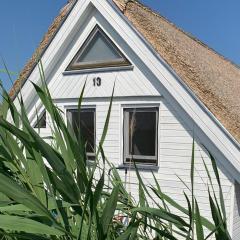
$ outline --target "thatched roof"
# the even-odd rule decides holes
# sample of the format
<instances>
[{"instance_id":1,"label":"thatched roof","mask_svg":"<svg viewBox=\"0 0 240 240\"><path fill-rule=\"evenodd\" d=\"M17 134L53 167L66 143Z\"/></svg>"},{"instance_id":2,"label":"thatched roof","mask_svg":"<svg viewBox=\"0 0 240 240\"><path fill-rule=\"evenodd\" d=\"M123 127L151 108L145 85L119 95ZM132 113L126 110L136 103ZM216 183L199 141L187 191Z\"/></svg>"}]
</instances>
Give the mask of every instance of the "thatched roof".
<instances>
[{"instance_id":1,"label":"thatched roof","mask_svg":"<svg viewBox=\"0 0 240 240\"><path fill-rule=\"evenodd\" d=\"M240 104L238 99L240 96L240 70L237 66L214 51L198 40L187 34L158 14L138 2L131 0L113 0L115 3L136 29L152 46L156 51L169 65L175 72L187 85L232 135L240 143ZM71 0L61 12L47 32L37 51L40 54L42 54L59 28L74 4L76 0ZM35 65L35 54L27 64L15 84L16 90L26 80ZM11 90L11 96L15 92Z\"/></svg>"}]
</instances>

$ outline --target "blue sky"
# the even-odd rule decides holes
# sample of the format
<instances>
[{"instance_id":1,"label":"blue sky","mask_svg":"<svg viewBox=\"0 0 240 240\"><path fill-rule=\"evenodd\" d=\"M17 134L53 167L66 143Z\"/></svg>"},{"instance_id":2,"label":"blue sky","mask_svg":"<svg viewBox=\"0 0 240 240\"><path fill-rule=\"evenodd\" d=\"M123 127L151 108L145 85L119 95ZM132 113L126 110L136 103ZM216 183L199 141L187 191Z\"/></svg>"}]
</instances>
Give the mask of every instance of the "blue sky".
<instances>
[{"instance_id":1,"label":"blue sky","mask_svg":"<svg viewBox=\"0 0 240 240\"><path fill-rule=\"evenodd\" d=\"M195 0L143 0L143 2L187 32L192 34L212 48L237 64L240 64L240 29L239 25L240 21L240 0L203 0L199 1ZM4 59L9 69L16 72L19 72L31 55L54 18L67 0L43 0L39 1L27 0L8 0L1 2L0 27L1 31L0 40L0 54ZM3 82L7 90L12 86L6 75L0 72L0 78ZM0 62L0 69L4 66L0 60Z\"/></svg>"}]
</instances>

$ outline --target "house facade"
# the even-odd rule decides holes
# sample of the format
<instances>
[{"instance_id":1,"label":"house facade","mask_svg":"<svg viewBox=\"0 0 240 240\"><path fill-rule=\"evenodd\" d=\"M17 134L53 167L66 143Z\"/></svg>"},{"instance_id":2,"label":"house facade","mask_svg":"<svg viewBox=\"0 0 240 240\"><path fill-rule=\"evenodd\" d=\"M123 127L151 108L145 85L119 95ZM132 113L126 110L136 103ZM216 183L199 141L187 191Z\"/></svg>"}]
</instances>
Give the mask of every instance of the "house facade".
<instances>
[{"instance_id":1,"label":"house facade","mask_svg":"<svg viewBox=\"0 0 240 240\"><path fill-rule=\"evenodd\" d=\"M51 135L51 122L35 92L31 82L40 83L39 69L36 65L36 56L40 54L49 90L55 103L62 111L66 119L76 128L80 127L87 142L87 154L90 161L94 160L96 146L101 137L113 89L114 87L114 96L109 127L104 146L104 152L109 161L119 168L120 176L125 177L125 167L129 170L129 180L127 186L133 194L138 191L137 178L134 172L129 169L129 164L134 158L146 184L152 184L153 180L151 170L155 173L163 192L168 194L182 205L186 205L183 191L190 193L182 180L190 187L190 172L193 141L195 141L196 174L195 179L195 194L200 206L201 213L207 218L211 218L211 212L208 202L208 178L203 161L210 167L211 163L206 147L216 159L220 174L227 214L229 229L233 239L240 239L240 204L239 200L240 190L240 114L237 101L240 91L240 72L239 68L203 44L138 2L119 0L73 0L68 2L50 27L36 52L23 70L10 93L13 98L21 91L32 125L41 130L42 137ZM86 86L80 120L77 111L78 99L85 82ZM36 108L41 115L37 122Z\"/></svg>"}]
</instances>

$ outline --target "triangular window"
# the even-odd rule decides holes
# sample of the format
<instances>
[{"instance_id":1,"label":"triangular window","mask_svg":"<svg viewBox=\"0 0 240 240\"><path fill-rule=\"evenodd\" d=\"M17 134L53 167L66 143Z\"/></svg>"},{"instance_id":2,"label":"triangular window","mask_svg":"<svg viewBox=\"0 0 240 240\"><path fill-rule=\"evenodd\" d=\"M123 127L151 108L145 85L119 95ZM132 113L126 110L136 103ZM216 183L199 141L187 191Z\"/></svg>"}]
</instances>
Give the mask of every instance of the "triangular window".
<instances>
[{"instance_id":1,"label":"triangular window","mask_svg":"<svg viewBox=\"0 0 240 240\"><path fill-rule=\"evenodd\" d=\"M44 110L37 118L37 120L34 126L34 128L38 128L38 129L42 128L46 128L46 111Z\"/></svg>"},{"instance_id":2,"label":"triangular window","mask_svg":"<svg viewBox=\"0 0 240 240\"><path fill-rule=\"evenodd\" d=\"M127 59L112 41L108 37L98 25L93 30L80 49L66 70L77 70L97 68L113 67L122 66L127 66L131 64Z\"/></svg>"}]
</instances>

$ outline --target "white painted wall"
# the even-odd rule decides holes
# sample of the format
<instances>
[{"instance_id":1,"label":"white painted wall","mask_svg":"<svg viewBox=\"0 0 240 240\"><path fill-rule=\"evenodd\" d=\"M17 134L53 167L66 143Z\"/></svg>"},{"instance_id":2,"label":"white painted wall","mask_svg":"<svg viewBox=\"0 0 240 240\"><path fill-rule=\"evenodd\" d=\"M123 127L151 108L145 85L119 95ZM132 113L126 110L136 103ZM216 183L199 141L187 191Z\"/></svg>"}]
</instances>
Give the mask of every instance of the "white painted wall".
<instances>
[{"instance_id":1,"label":"white painted wall","mask_svg":"<svg viewBox=\"0 0 240 240\"><path fill-rule=\"evenodd\" d=\"M108 132L104 146L105 156L116 166L123 164L123 148L122 144L123 140L122 126L123 116L122 112L123 106L131 105L142 106L159 106L159 141L158 148L159 152L158 159L158 170L154 172L163 192L169 195L182 206L187 206L183 191L190 195L189 191L184 185L178 177L179 177L190 187L190 179L191 157L194 126L189 123L178 115L168 101L162 97L145 97L119 98L114 99L111 115ZM208 197L207 186L209 182L203 163L203 159L207 164L211 173L214 176L209 157L200 144L201 140L195 135L195 162L195 195L198 201L201 213L210 220L211 215ZM109 104L109 99L93 99L84 100L84 106L96 106L96 136L98 142L102 133ZM232 198L233 180L228 172L224 170L222 166L218 166L219 168L229 225L232 223ZM134 171L128 171L127 178L127 188L133 195L137 195L138 190L137 179L136 175ZM60 99L56 101L58 106L64 111L69 108L77 105L77 99ZM141 170L141 174L146 184L153 184L153 180L151 172ZM234 229L239 222L239 215L235 216ZM120 174L125 180L125 171L120 169ZM46 136L47 130L44 130L44 136ZM217 183L214 181L215 186L217 191Z\"/></svg>"},{"instance_id":2,"label":"white painted wall","mask_svg":"<svg viewBox=\"0 0 240 240\"><path fill-rule=\"evenodd\" d=\"M184 206L187 205L182 191L189 192L177 175L190 186L190 168L193 134L195 131L196 151L196 164L195 193L199 203L201 212L205 217L210 218L210 211L207 190L208 179L202 162L203 158L211 170L209 158L201 146L203 136L190 118L204 125L201 129L211 130L211 140L206 133L203 138L214 142L215 132L210 126L216 127L214 122L209 123L209 116L203 118L194 106L197 104L190 94L186 97L181 84L156 56L151 55L148 48L129 28L127 32L122 29L126 23L119 19L111 22L119 31L115 31L108 21L114 14L104 17L94 8L84 3L81 7L87 9L85 13L76 10L72 12L71 19L67 20L63 27L43 57L43 63L46 68L46 73L49 89L57 105L64 111L69 107L76 106L83 84L87 80L84 105L96 106L96 136L98 141L101 137L114 81L116 81L115 94L109 128L104 147L105 154L111 162L118 166L123 163L122 123L123 119L122 107L128 105L159 105L159 122L158 169L155 173L163 191ZM63 74L66 68L96 23L98 23L133 64L133 70L109 71L96 73L89 73ZM214 151L219 157L218 161L229 223L231 228L233 212L233 184L232 173L227 172L220 163L227 165L228 161L219 151ZM29 80L23 87L23 95L28 105L29 116L34 122L35 105L39 108L39 101L31 90L31 84ZM127 189L134 193L138 191L137 181L134 171L128 171L128 177L132 185L127 184ZM140 171L146 183L153 183L151 173L146 171ZM102 87L93 87L92 79L97 76L102 78ZM35 82L39 75L36 68L28 79ZM50 128L41 131L42 136L51 135ZM120 175L124 178L124 171L120 171ZM76 18L82 14L81 21ZM224 144L224 137L222 137L221 144ZM76 23L74 30L70 27ZM104 7L102 11L110 10ZM169 90L177 88L176 92ZM195 117L195 109L198 115ZM227 148L232 154L231 149ZM185 106L184 111L181 109Z\"/></svg>"},{"instance_id":3,"label":"white painted wall","mask_svg":"<svg viewBox=\"0 0 240 240\"><path fill-rule=\"evenodd\" d=\"M86 80L85 98L84 105L96 106L96 134L97 142L100 140L109 104L109 97L112 93L114 82L116 82L113 104L108 132L104 145L104 151L109 160L117 166L123 164L123 138L122 134L123 116L122 110L124 106L132 105L141 106L145 105L152 106L159 106L159 116L158 169L155 173L164 193L168 194L180 204L186 207L186 201L183 192L190 193L181 181L179 177L190 187L190 175L192 144L195 127L194 123L190 121L184 115L177 113L172 103L162 95L162 89L158 87L152 79L154 78L146 69L146 67L137 59L133 52L126 52L127 48L125 43L119 38L111 38L115 43L127 56L133 64L133 70L108 71L95 73L86 73L64 74L65 69L78 49L72 50L67 54L65 53L64 61L59 63L58 68L55 69L51 80L48 85L53 98L60 109L64 111L68 108L77 106L77 99L80 95L84 83ZM207 188L208 178L202 161L204 159L209 167L211 173L213 173L209 158L201 146L199 136L195 135L196 149L195 153L196 157L196 161L195 193L199 203L201 212L204 216L210 219L211 215L208 198ZM220 174L222 183L228 217L230 226L232 215L232 190L234 181L229 173L223 167L219 165ZM128 171L127 179L132 183L127 185L127 189L137 196L138 189L137 182L137 178L134 171ZM147 171L140 171L147 185L154 182L150 171ZM101 77L103 84L99 87L93 87L93 77ZM51 135L49 128L42 131L42 136ZM72 43L72 47L81 43L79 34L78 38ZM96 18L91 18L89 25L93 27L96 23ZM124 169L120 173L124 180ZM111 29L107 28L109 32L115 36ZM33 110L30 110L30 115L34 114ZM219 163L225 159L219 159Z\"/></svg>"}]
</instances>

